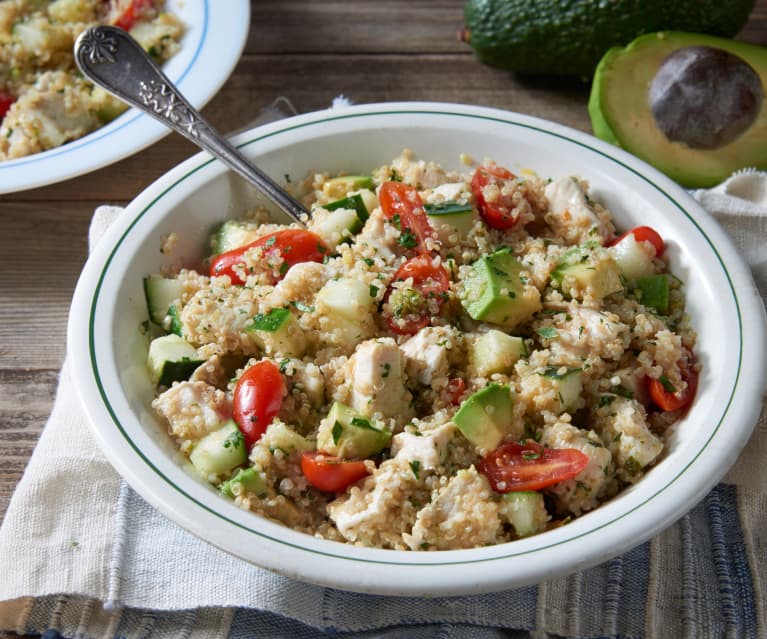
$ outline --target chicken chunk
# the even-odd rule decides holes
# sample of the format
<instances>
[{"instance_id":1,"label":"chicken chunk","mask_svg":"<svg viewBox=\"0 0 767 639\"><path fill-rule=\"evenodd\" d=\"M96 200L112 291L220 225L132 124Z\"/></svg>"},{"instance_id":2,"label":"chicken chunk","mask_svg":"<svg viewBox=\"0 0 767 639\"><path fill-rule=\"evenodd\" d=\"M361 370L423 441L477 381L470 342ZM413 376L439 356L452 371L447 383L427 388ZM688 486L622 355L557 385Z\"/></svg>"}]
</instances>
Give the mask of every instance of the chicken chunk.
<instances>
[{"instance_id":1,"label":"chicken chunk","mask_svg":"<svg viewBox=\"0 0 767 639\"><path fill-rule=\"evenodd\" d=\"M452 422L448 422L431 430L414 432L410 431L404 431L394 436L392 440L391 451L392 456L408 463L417 462L421 470L434 470L443 464L448 454L448 446L457 432L456 426Z\"/></svg>"},{"instance_id":2,"label":"chicken chunk","mask_svg":"<svg viewBox=\"0 0 767 639\"><path fill-rule=\"evenodd\" d=\"M551 448L572 448L582 451L589 459L587 466L574 478L555 484L547 490L557 498L558 510L576 515L593 509L598 505L614 474L611 451L605 448L597 434L592 431L583 431L566 422L560 421L546 427L542 431L541 444Z\"/></svg>"},{"instance_id":3,"label":"chicken chunk","mask_svg":"<svg viewBox=\"0 0 767 639\"><path fill-rule=\"evenodd\" d=\"M446 375L449 368L449 352L456 347L455 329L443 327L424 327L404 343L400 347L406 359L406 371L409 377L416 379L422 384L430 385L437 379Z\"/></svg>"},{"instance_id":4,"label":"chicken chunk","mask_svg":"<svg viewBox=\"0 0 767 639\"><path fill-rule=\"evenodd\" d=\"M553 316L553 325L556 329L557 336L550 345L552 360L558 364L576 365L590 357L594 359L616 360L623 354L630 341L629 327L620 321L617 315L606 311L599 311L571 304L566 311Z\"/></svg>"},{"instance_id":5,"label":"chicken chunk","mask_svg":"<svg viewBox=\"0 0 767 639\"><path fill-rule=\"evenodd\" d=\"M557 233L562 235L569 244L578 244L594 238L594 229L603 240L607 240L611 234L611 230L603 217L598 214L580 183L572 177L565 177L550 182L545 188L545 193L550 205L550 214L546 216L547 221Z\"/></svg>"},{"instance_id":6,"label":"chicken chunk","mask_svg":"<svg viewBox=\"0 0 767 639\"><path fill-rule=\"evenodd\" d=\"M404 380L404 361L399 348L393 338L382 338L361 342L347 363L347 371L351 382L350 403L355 410L368 417L378 412L385 417L396 418L401 425L414 414L410 405L412 397L405 387Z\"/></svg>"},{"instance_id":7,"label":"chicken chunk","mask_svg":"<svg viewBox=\"0 0 767 639\"><path fill-rule=\"evenodd\" d=\"M461 470L444 485L437 490L430 503L419 511L411 533L403 535L406 542L412 550L432 548L439 550L445 550L478 547L488 544L496 543L501 526L498 504L493 498L493 493L486 478L472 467Z\"/></svg>"},{"instance_id":8,"label":"chicken chunk","mask_svg":"<svg viewBox=\"0 0 767 639\"><path fill-rule=\"evenodd\" d=\"M196 440L219 428L232 414L231 401L224 392L201 381L185 381L177 383L156 398L152 403L153 408L168 421L170 433L181 440Z\"/></svg>"}]
</instances>

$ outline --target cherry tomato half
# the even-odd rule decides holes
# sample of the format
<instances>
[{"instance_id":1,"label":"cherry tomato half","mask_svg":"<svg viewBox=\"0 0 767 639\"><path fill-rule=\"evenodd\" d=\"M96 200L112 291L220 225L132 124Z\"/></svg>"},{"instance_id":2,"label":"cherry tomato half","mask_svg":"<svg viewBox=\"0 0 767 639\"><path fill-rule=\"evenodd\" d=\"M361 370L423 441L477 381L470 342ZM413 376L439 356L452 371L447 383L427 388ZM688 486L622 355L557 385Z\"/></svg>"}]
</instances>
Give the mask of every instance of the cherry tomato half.
<instances>
[{"instance_id":1,"label":"cherry tomato half","mask_svg":"<svg viewBox=\"0 0 767 639\"><path fill-rule=\"evenodd\" d=\"M396 307L387 314L387 323L396 334L413 334L430 323L431 316L429 300L435 300L439 308L443 304L451 281L442 265L435 265L428 255L419 255L404 262L395 273L391 283L413 278L412 289L396 289L390 285L384 299L385 303L390 302L391 296L395 296L390 305Z\"/></svg>"},{"instance_id":2,"label":"cherry tomato half","mask_svg":"<svg viewBox=\"0 0 767 639\"><path fill-rule=\"evenodd\" d=\"M513 214L514 204L510 196L502 195L501 190L506 183L515 180L516 176L506 168L495 166L481 166L476 169L471 182L471 189L481 217L492 228L503 230L513 227L518 222L518 215ZM496 186L498 190L498 196L488 200L485 188L489 186Z\"/></svg>"},{"instance_id":3,"label":"cherry tomato half","mask_svg":"<svg viewBox=\"0 0 767 639\"><path fill-rule=\"evenodd\" d=\"M368 473L364 461L360 460L349 461L323 454L317 451L310 451L302 454L301 461L301 468L308 481L317 489L328 492L343 492L347 487L365 477Z\"/></svg>"},{"instance_id":4,"label":"cherry tomato half","mask_svg":"<svg viewBox=\"0 0 767 639\"><path fill-rule=\"evenodd\" d=\"M307 230L299 229L287 229L263 237L249 244L218 255L211 261L210 270L210 277L228 275L233 284L245 285L245 280L240 276L241 268L234 268L244 264L243 255L250 249L254 247L263 247L263 258L267 264L283 261L280 270L280 279L290 267L297 263L304 262L322 262L331 251L319 236Z\"/></svg>"},{"instance_id":5,"label":"cherry tomato half","mask_svg":"<svg viewBox=\"0 0 767 639\"><path fill-rule=\"evenodd\" d=\"M527 440L522 443L511 442L505 443L482 459L476 467L485 475L494 491L500 493L537 490L573 478L585 468L589 461L588 457L579 450L570 448L560 449L545 448L533 440Z\"/></svg>"},{"instance_id":6,"label":"cherry tomato half","mask_svg":"<svg viewBox=\"0 0 767 639\"><path fill-rule=\"evenodd\" d=\"M265 360L255 364L247 369L239 379L235 387L234 396L233 417L243 435L248 450L258 441L274 418L280 410L285 389L285 383L277 365L269 360Z\"/></svg>"},{"instance_id":7,"label":"cherry tomato half","mask_svg":"<svg viewBox=\"0 0 767 639\"><path fill-rule=\"evenodd\" d=\"M16 100L15 96L9 93L4 91L0 91L0 120L2 120L8 111L10 107Z\"/></svg>"},{"instance_id":8,"label":"cherry tomato half","mask_svg":"<svg viewBox=\"0 0 767 639\"><path fill-rule=\"evenodd\" d=\"M380 187L378 196L380 205L383 213L386 218L395 222L401 231L400 244L405 248L411 248L421 253L427 253L426 239L433 236L433 231L426 215L422 199L415 188L402 182L386 182Z\"/></svg>"},{"instance_id":9,"label":"cherry tomato half","mask_svg":"<svg viewBox=\"0 0 767 639\"><path fill-rule=\"evenodd\" d=\"M661 236L653 229L647 226L640 226L630 230L620 236L610 244L613 245L617 244L631 233L637 242L648 242L655 248L655 257L658 257L662 255L665 249L665 245Z\"/></svg>"},{"instance_id":10,"label":"cherry tomato half","mask_svg":"<svg viewBox=\"0 0 767 639\"><path fill-rule=\"evenodd\" d=\"M152 0L112 0L110 8L113 16L112 20L112 24L126 31L130 31L133 26L144 17L145 11L153 6Z\"/></svg>"},{"instance_id":11,"label":"cherry tomato half","mask_svg":"<svg viewBox=\"0 0 767 639\"><path fill-rule=\"evenodd\" d=\"M686 383L686 388L679 394L661 379L647 377L647 388L652 402L663 411L675 411L685 407L691 403L695 396L698 383L698 376L693 355L688 350L678 364L682 378Z\"/></svg>"},{"instance_id":12,"label":"cherry tomato half","mask_svg":"<svg viewBox=\"0 0 767 639\"><path fill-rule=\"evenodd\" d=\"M450 378L448 382L447 389L448 396L452 405L458 405L466 387L465 379L458 377L454 378Z\"/></svg>"}]
</instances>

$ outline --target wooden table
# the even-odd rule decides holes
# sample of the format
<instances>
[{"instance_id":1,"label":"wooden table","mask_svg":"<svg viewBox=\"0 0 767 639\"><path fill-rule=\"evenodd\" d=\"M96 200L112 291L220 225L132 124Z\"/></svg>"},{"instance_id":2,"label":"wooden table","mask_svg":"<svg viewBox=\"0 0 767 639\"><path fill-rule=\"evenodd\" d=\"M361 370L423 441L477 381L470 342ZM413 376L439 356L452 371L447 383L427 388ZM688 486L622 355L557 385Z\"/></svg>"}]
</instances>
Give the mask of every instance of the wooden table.
<instances>
[{"instance_id":1,"label":"wooden table","mask_svg":"<svg viewBox=\"0 0 767 639\"><path fill-rule=\"evenodd\" d=\"M300 113L324 108L340 93L357 103L422 100L470 103L528 113L591 132L587 111L588 86L576 81L533 79L523 81L508 72L481 66L456 35L462 24L462 0L431 0L419 3L406 0L254 0L250 35L245 52L230 79L203 112L214 125L225 131L243 128L279 96L287 96ZM197 149L173 133L147 150L91 174L51 186L0 197L0 255L5 255L0 280L0 521L53 405L58 373L65 355L65 331L71 294L86 257L88 225L94 208L100 203L126 203L150 183ZM760 0L739 38L767 46L767 0Z\"/></svg>"}]
</instances>

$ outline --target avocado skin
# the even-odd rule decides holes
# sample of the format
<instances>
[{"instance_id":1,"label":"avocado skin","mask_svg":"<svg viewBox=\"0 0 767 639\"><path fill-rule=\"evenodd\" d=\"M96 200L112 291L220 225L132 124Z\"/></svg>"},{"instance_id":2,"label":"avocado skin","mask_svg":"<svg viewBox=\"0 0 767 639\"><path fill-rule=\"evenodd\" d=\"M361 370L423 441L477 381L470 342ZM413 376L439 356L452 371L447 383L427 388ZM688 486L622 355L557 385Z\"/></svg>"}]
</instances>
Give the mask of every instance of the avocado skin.
<instances>
[{"instance_id":1,"label":"avocado skin","mask_svg":"<svg viewBox=\"0 0 767 639\"><path fill-rule=\"evenodd\" d=\"M603 54L611 47L626 44L641 34L665 30L681 30L730 37L734 36L744 25L755 4L755 0L613 0L468 0L464 7L465 24L471 46L482 63L525 74L567 75L589 78Z\"/></svg>"},{"instance_id":2,"label":"avocado skin","mask_svg":"<svg viewBox=\"0 0 767 639\"><path fill-rule=\"evenodd\" d=\"M704 46L722 49L740 57L757 72L763 86L767 91L767 48L739 41L693 33L679 32L661 32L642 35L624 47L614 47L605 54L595 71L588 107L594 135L626 150L655 167L686 188L707 188L717 185L737 170L748 167L767 170L767 108L763 105L754 123L736 140L724 146L711 150L694 149L680 143L670 141L659 129L652 114L648 95L650 84L665 58L680 47Z\"/></svg>"}]
</instances>

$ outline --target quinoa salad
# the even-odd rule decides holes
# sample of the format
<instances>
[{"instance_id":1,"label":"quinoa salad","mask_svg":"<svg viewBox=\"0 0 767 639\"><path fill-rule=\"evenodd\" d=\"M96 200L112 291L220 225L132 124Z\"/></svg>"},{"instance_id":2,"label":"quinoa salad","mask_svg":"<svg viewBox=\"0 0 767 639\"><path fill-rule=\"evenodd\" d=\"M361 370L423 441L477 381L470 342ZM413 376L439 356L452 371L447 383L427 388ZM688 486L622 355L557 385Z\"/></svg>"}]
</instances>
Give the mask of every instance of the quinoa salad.
<instances>
[{"instance_id":1,"label":"quinoa salad","mask_svg":"<svg viewBox=\"0 0 767 639\"><path fill-rule=\"evenodd\" d=\"M0 161L19 158L57 147L88 134L113 120L127 108L124 103L84 79L77 68L73 53L74 42L81 32L97 24L111 24L128 31L155 60L162 64L178 51L183 28L178 18L164 9L164 0L3 0L0 4Z\"/></svg>"},{"instance_id":2,"label":"quinoa salad","mask_svg":"<svg viewBox=\"0 0 767 639\"><path fill-rule=\"evenodd\" d=\"M406 152L364 176L317 174L287 185L311 212L304 226L274 224L259 208L212 230L209 255L203 263L179 265L143 279L148 308L148 370L157 390L152 408L199 475L240 507L310 535L362 546L403 550L452 550L503 543L558 527L604 503L638 480L664 456L664 443L694 398L700 368L694 355L695 336L684 310L683 282L669 272L663 238L652 228L615 229L610 212L589 195L589 185L576 176L544 176L462 156L459 172ZM176 236L163 237L161 250L172 257Z\"/></svg>"}]
</instances>

